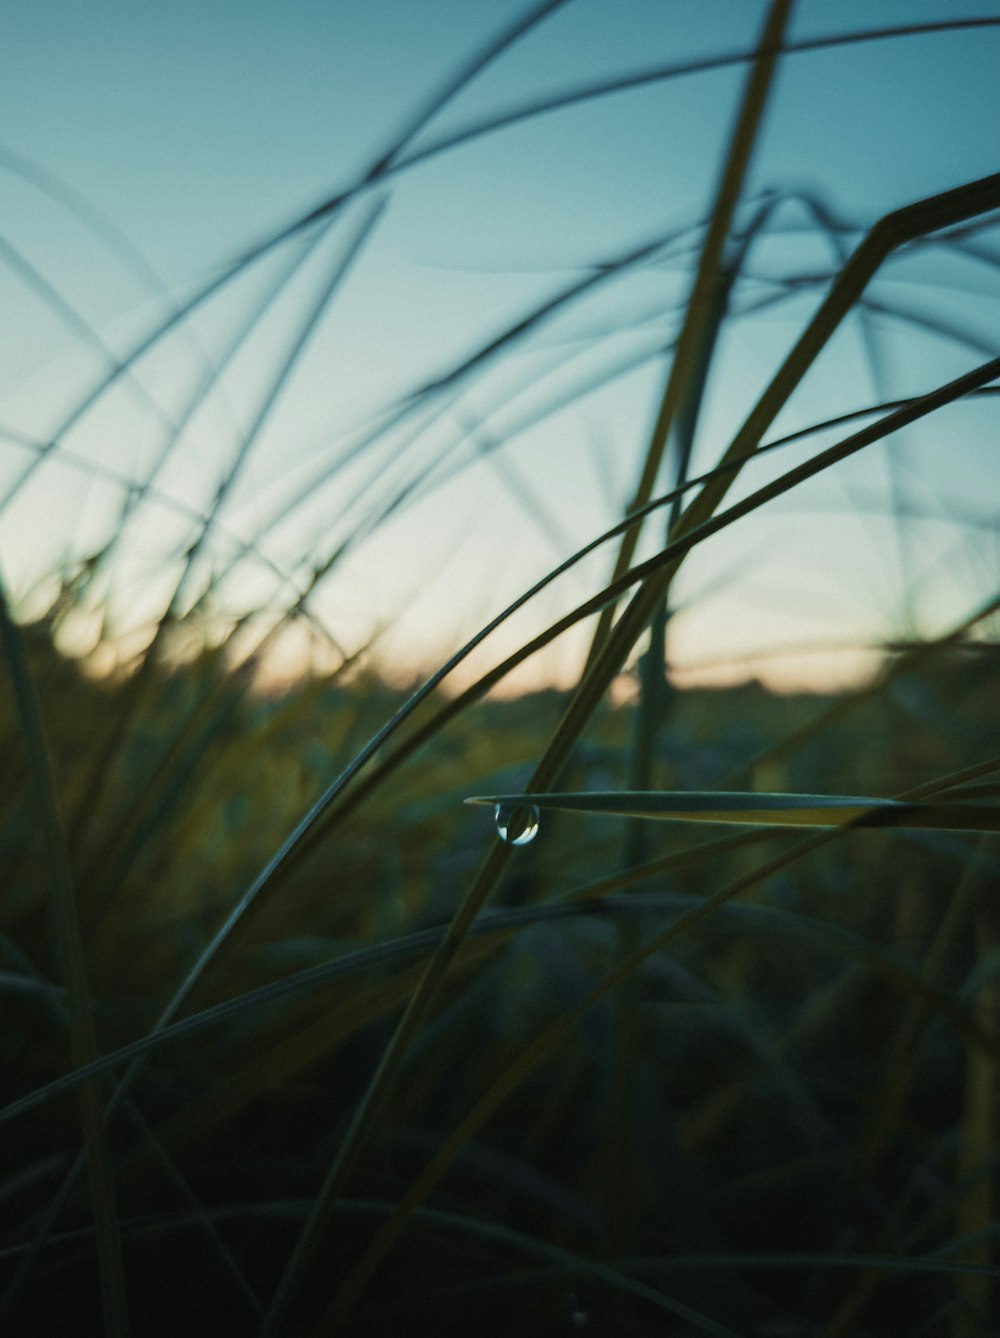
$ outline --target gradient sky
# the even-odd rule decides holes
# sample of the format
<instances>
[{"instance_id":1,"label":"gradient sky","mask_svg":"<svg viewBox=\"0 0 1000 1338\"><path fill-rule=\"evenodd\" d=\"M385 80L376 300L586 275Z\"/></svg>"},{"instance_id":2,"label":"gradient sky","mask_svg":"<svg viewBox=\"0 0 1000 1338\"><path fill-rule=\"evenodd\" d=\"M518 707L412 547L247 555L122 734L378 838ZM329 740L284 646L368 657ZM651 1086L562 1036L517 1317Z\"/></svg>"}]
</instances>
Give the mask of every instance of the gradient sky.
<instances>
[{"instance_id":1,"label":"gradient sky","mask_svg":"<svg viewBox=\"0 0 1000 1338\"><path fill-rule=\"evenodd\" d=\"M270 566L244 559L224 590L237 611L289 600L272 568L298 575L352 534L354 547L316 594L312 606L341 646L351 650L384 625L383 652L402 674L433 663L552 565L617 518L633 486L668 365L662 352L687 286L691 234L658 260L603 284L437 402L340 463L400 398L451 368L546 298L644 241L693 226L709 206L745 71L734 67L637 88L526 121L420 163L345 210L256 328L156 481L169 504L149 500L136 512L116 561L110 599L124 622L154 616L176 570L167 559L193 532L176 506L206 507L310 304L379 199L384 206L269 415L221 514L225 532L206 550L218 570L238 538L257 541ZM46 442L107 365L163 314L237 256L359 176L447 75L526 6L446 1L158 4L14 0L5 12L0 212L0 427ZM878 447L695 554L680 581L672 655L708 674L766 673L780 686L833 684L859 672L862 660L832 649L899 633L911 617L925 633L947 626L995 589L997 494L994 400L954 408L894 446L908 519L902 531L883 519L890 481L887 449ZM782 63L747 188L809 193L859 230L888 210L1000 169L1000 27L799 53ZM139 364L142 393L124 382L75 425L52 453L0 520L0 556L6 578L20 594L64 555L93 550L115 523L123 491L74 460L141 482L193 385L299 250L294 242L259 261ZM870 292L911 319L878 314L841 332L779 421L787 431L887 396L917 393L971 367L1000 346L1000 278L995 267L935 249L898 261ZM422 131L415 146L529 98L645 67L752 47L765 9L735 0L570 0L473 82ZM697 444L695 468L710 468L824 291L815 281L754 317L737 320L723 342ZM776 294L776 275L819 279L834 267L831 249L792 200L753 255L745 300ZM799 2L789 38L1000 13L997 4ZM602 555L544 595L478 663L485 664L591 592L611 561ZM144 271L33 180L34 171L97 208L143 257ZM583 639L561 643L522 683L571 678ZM0 491L21 474L31 455L10 436L0 440ZM378 510L430 470L403 506L364 537ZM745 652L792 644L826 650L745 662ZM927 332L925 317L962 328L963 344ZM589 385L568 407L521 426L560 398ZM648 355L633 371L599 385L610 368ZM865 354L869 336L880 352L875 376ZM1000 257L996 230L982 244ZM779 468L761 463L754 485Z\"/></svg>"}]
</instances>

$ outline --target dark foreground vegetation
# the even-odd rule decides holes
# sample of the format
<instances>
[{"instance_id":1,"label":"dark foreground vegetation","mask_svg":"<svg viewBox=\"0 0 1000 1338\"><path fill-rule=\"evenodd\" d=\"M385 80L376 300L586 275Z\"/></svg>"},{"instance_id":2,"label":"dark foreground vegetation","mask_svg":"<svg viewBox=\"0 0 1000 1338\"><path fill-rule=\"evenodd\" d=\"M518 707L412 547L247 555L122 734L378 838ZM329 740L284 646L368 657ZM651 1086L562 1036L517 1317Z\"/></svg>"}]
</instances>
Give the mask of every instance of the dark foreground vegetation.
<instances>
[{"instance_id":1,"label":"dark foreground vegetation","mask_svg":"<svg viewBox=\"0 0 1000 1338\"><path fill-rule=\"evenodd\" d=\"M905 107L877 60L891 42L997 41L996 16L898 23L898 6L874 6L871 30L828 33L786 1L719 9L739 46L604 78L578 72L525 103L517 77L500 112L437 122L469 85L571 5L543 0L514 15L420 99L394 140L360 146L357 178L192 282L153 287L154 322L105 342L48 277L3 240L3 261L95 360L93 379L54 386L38 425L2 424L0 625L0 1335L250 1337L608 1334L614 1338L986 1338L999 1332L996 1181L1000 1111L1000 723L996 487L1000 175L956 181L954 132ZM445 339L406 384L309 443L330 368L308 382L299 359L337 301L412 178L421 255L429 250L421 166L560 114L724 70L710 190L679 203L643 244L626 198L619 246L582 260L564 236L537 240L557 272L520 309L504 290L502 324ZM424 593L419 562L449 507L498 573L448 587L463 633L499 611L518 516L547 546L506 626L522 628L461 694L448 663L409 698L378 675L357 611L393 585L398 630ZM878 652L871 683L841 697L675 688L677 616L710 603L725 581L743 629L771 636L755 597L799 604L804 623ZM820 135L814 188L751 173L784 62L865 47L808 124L835 119L871 147L882 106L915 125L903 191L842 215L826 197ZM496 687L567 632L579 637L574 691L497 701ZM134 266L120 233L43 170L3 152L0 167ZM280 695L259 690L287 636L321 644L327 669ZM604 536L573 528L587 454L601 476ZM44 571L25 553L68 497L74 531ZM601 146L607 168L652 135L646 103ZM456 488L432 511L459 472L498 464L483 519ZM642 439L603 449L597 405L618 430L638 380ZM168 356L191 334L204 355L184 378ZM236 436L210 436L201 411L224 403ZM559 147L534 180L558 192ZM500 183L516 211L531 173ZM447 323L450 278L424 332ZM968 163L988 132L966 125ZM578 212L604 188L586 177Z\"/></svg>"},{"instance_id":2,"label":"dark foreground vegetation","mask_svg":"<svg viewBox=\"0 0 1000 1338\"><path fill-rule=\"evenodd\" d=\"M640 864L623 868L627 823L603 815L545 814L537 840L516 851L409 1051L313 1254L283 1332L310 1332L427 1165L446 1151L447 1163L350 1307L349 1333L983 1333L994 1213L998 853L990 838L945 831L856 831L796 858L800 835L767 829L652 823ZM490 812L461 805L470 788L512 790L566 702L552 693L478 705L439 733L365 801L326 821L312 848L260 894L176 1013L206 1023L147 1050L105 1129L128 1301L137 1333L255 1333L316 1194L430 952L493 838ZM313 683L279 698L256 696L212 654L113 683L92 680L52 648L50 619L20 630L45 722L75 888L100 1055L150 1035L178 982L308 805L403 699L371 678ZM773 696L759 686L671 693L655 766L668 787L895 795L999 753L995 647L981 643L893 654L873 689L843 697ZM80 1149L79 1087L39 1101L3 1125L3 1268L9 1296L5 1333L100 1333L99 1249L84 1174L52 1219L48 1217ZM4 1103L38 1092L72 1068L70 1009L54 933L38 791L18 714L4 694L2 966ZM504 1079L535 1039L613 971L625 931L645 941L728 885L738 892L649 958L632 979L625 1037L620 993L608 990L509 1090ZM567 789L622 789L631 709L604 709L567 770ZM130 1069L122 1057L96 1081L103 1102ZM266 989L317 967L292 993ZM482 1096L503 1090L503 1101L483 1115ZM22 1278L27 1250L45 1240Z\"/></svg>"}]
</instances>

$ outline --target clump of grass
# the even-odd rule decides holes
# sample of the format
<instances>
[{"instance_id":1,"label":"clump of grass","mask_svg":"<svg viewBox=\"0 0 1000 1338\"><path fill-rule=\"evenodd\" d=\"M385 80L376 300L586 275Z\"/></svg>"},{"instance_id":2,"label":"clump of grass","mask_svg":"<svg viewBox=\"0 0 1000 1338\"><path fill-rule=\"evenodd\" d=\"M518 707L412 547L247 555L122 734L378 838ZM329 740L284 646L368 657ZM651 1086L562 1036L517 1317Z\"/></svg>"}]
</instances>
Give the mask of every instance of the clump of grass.
<instances>
[{"instance_id":1,"label":"clump of grass","mask_svg":"<svg viewBox=\"0 0 1000 1338\"><path fill-rule=\"evenodd\" d=\"M748 200L745 185L776 70L797 48L784 37L791 5L775 0L754 49L712 210L696 237L690 292L672 343L658 414L627 506L605 534L552 570L413 691L394 687L324 628L313 598L330 576L448 463L436 454L386 491L362 488L343 537L281 569L263 542L327 476L389 441L400 458L426 427L551 318L678 241L660 237L565 288L387 411L348 450L273 509L253 545L227 531L227 506L302 354L384 215L388 181L492 123L415 148L416 135L479 73L560 6L549 0L518 20L450 79L352 185L239 259L107 371L12 481L8 507L66 450L61 439L198 309L281 245L290 260L198 386L141 482L123 479L113 528L97 550L67 560L54 601L19 623L1 606L10 693L0 707L4 889L0 903L0 986L6 1005L4 1320L12 1332L98 1331L287 1333L488 1331L747 1334L987 1332L993 1305L996 927L988 893L996 878L1000 745L993 714L998 594L957 610L948 629L882 648L878 673L854 692L779 698L761 688L679 690L666 679L679 570L703 543L903 428L995 392L996 356L906 398L870 406L848 395L836 418L779 439L775 420L845 321L865 316L868 284L899 251L937 240L996 264L983 240L1000 207L1000 177L962 184L873 220L850 255L831 212L811 201L817 226L842 252L796 341L710 469L694 476L692 449L711 381L781 195ZM203 509L173 500L160 478L198 407L295 272L326 248L327 267L226 470ZM188 524L164 598L132 653L112 628L128 535L151 500ZM562 574L617 546L608 570L569 608L458 690L451 676ZM577 623L591 632L576 689L496 701L489 690ZM280 691L265 684L277 645L296 634L327 668ZM253 563L272 570L274 601L234 612L226 593ZM507 835L528 836L530 806L542 815L538 840L503 842L464 800L479 793L514 815ZM60 651L75 624L96 627L89 663ZM790 467L780 452L831 431L836 439ZM752 489L740 478L765 454L776 472ZM624 678L637 700L614 702ZM640 550L653 523L665 537Z\"/></svg>"}]
</instances>

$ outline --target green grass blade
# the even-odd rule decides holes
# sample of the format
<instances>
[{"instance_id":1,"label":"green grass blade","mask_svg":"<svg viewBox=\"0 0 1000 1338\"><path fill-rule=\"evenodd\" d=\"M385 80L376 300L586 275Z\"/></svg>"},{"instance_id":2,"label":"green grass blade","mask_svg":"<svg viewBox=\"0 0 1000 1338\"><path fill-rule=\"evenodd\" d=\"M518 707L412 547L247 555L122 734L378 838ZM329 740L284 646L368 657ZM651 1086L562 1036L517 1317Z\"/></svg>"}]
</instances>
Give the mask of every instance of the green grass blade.
<instances>
[{"instance_id":1,"label":"green grass blade","mask_svg":"<svg viewBox=\"0 0 1000 1338\"><path fill-rule=\"evenodd\" d=\"M919 828L926 830L989 832L1000 831L1000 808L954 803L928 804L908 803L894 799L847 796L720 791L694 792L623 791L570 793L538 792L469 797L468 804L500 805L516 810L530 804L536 808L608 814L633 818L794 827L832 828L840 825Z\"/></svg>"},{"instance_id":2,"label":"green grass blade","mask_svg":"<svg viewBox=\"0 0 1000 1338\"><path fill-rule=\"evenodd\" d=\"M791 0L772 0L760 38L758 52L748 79L710 217L709 224L659 411L629 512L645 507L652 495L670 435L678 415L694 407L699 371L707 347L710 352L724 307L730 279L722 257L758 136L776 65L776 57L791 10ZM630 567L639 539L639 527L625 531L611 578L616 580ZM606 639L614 614L613 604L603 609L594 637L592 657Z\"/></svg>"},{"instance_id":3,"label":"green grass blade","mask_svg":"<svg viewBox=\"0 0 1000 1338\"><path fill-rule=\"evenodd\" d=\"M675 442L677 484L682 487L688 478L696 430L715 351L728 314L734 284L753 240L763 231L776 202L766 198L732 255L727 248L733 217L758 134L773 73L773 63L762 59L754 63L734 130L663 397L634 498L627 510L631 515L648 504L670 439ZM615 994L611 1112L604 1167L608 1249L620 1256L630 1250L641 1199L641 1173L635 1154L640 1062L638 976L633 976ZM666 678L666 650L669 594L665 591L650 621L650 642L640 664L640 701L633 717L627 780L633 790L654 784L653 767L671 696ZM625 830L623 863L629 867L647 858L648 828L631 822ZM624 961L640 944L640 923L625 916L618 924L618 957ZM616 577L629 567L640 537L640 523L624 532L614 568ZM766 45L780 33L791 10L773 6L761 44ZM614 604L603 609L594 632L593 647L603 643L614 615ZM681 497L670 506L667 535L679 517Z\"/></svg>"},{"instance_id":4,"label":"green grass blade","mask_svg":"<svg viewBox=\"0 0 1000 1338\"><path fill-rule=\"evenodd\" d=\"M76 1066L88 1063L98 1054L92 1004L63 825L42 722L23 639L10 614L4 590L0 582L0 632L29 763L49 885L51 917L66 987L72 1058ZM120 1239L109 1138L103 1111L103 1095L99 1079L93 1078L81 1086L79 1103L97 1245L106 1331L111 1338L123 1338L129 1330Z\"/></svg>"}]
</instances>

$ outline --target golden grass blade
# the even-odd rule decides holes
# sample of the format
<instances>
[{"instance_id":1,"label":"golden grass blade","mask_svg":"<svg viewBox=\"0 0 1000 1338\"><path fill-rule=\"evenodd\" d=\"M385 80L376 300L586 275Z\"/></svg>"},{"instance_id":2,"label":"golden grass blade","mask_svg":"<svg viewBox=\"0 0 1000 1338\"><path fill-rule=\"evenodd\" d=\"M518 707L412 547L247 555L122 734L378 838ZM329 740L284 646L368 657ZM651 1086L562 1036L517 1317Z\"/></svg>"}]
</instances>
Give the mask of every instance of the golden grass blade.
<instances>
[{"instance_id":1,"label":"golden grass blade","mask_svg":"<svg viewBox=\"0 0 1000 1338\"><path fill-rule=\"evenodd\" d=\"M766 197L735 248L727 246L733 211L764 106L758 79L761 67L756 64L731 142L718 199L704 245L692 293L676 345L664 398L630 515L647 504L669 439L675 443L675 480L680 487L687 481L698 421L714 355L728 313L733 288L753 242L764 231L777 199ZM616 1257L630 1252L642 1195L642 1175L635 1156L640 1064L639 977L633 976L616 991L614 1006L613 1076L604 1170L608 1250ZM650 621L649 643L639 667L640 701L633 718L627 780L629 789L646 789L655 783L654 761L672 698L665 675L669 594L665 592ZM632 867L648 857L649 830L641 823L628 823L624 835L623 864ZM640 944L640 920L624 917L618 923L617 955L624 961ZM615 575L629 566L641 527L625 530L615 566ZM615 607L609 604L600 614L592 647L604 641ZM670 506L667 533L680 515L680 495Z\"/></svg>"},{"instance_id":2,"label":"golden grass blade","mask_svg":"<svg viewBox=\"0 0 1000 1338\"><path fill-rule=\"evenodd\" d=\"M683 322L656 421L629 512L645 507L652 495L670 434L679 413L683 413L695 392L699 362L713 324L717 327L721 314L719 296L728 286L722 252L731 231L733 218L757 139L774 73L778 51L791 10L791 0L775 0L770 6L732 137ZM622 576L631 564L639 538L639 527L625 531L613 571L612 581ZM595 635L590 659L605 641L615 613L613 604L603 609Z\"/></svg>"}]
</instances>

